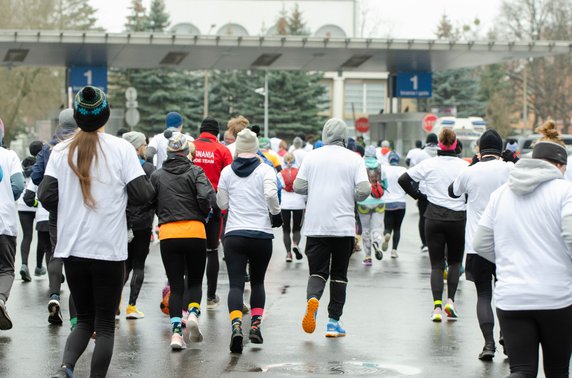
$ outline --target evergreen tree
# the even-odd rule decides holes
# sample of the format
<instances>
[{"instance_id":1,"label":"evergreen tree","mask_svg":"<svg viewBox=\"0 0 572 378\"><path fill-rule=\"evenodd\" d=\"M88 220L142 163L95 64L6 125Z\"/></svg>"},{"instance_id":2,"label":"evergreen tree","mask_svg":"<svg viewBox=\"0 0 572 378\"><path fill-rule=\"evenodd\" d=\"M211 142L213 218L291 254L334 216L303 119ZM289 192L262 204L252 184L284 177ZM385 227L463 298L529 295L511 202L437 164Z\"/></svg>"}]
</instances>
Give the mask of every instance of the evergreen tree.
<instances>
[{"instance_id":1,"label":"evergreen tree","mask_svg":"<svg viewBox=\"0 0 572 378\"><path fill-rule=\"evenodd\" d=\"M90 5L88 0L57 0L56 7L57 11L53 13L55 17L54 24L59 30L88 30L93 29L97 20L95 16L96 10Z\"/></svg>"},{"instance_id":2,"label":"evergreen tree","mask_svg":"<svg viewBox=\"0 0 572 378\"><path fill-rule=\"evenodd\" d=\"M309 35L305 28L305 23L302 17L302 13L297 2L291 12L290 16L288 18L288 27L289 33L287 34L294 35Z\"/></svg>"},{"instance_id":3,"label":"evergreen tree","mask_svg":"<svg viewBox=\"0 0 572 378\"><path fill-rule=\"evenodd\" d=\"M145 30L148 23L147 19L146 10L141 0L131 0L130 13L127 17L125 28L127 32L140 32Z\"/></svg>"},{"instance_id":4,"label":"evergreen tree","mask_svg":"<svg viewBox=\"0 0 572 378\"><path fill-rule=\"evenodd\" d=\"M165 6L164 0L153 0L150 7L150 11L148 16L145 21L145 30L153 32L161 32L166 30L170 23L169 16L166 11Z\"/></svg>"}]
</instances>

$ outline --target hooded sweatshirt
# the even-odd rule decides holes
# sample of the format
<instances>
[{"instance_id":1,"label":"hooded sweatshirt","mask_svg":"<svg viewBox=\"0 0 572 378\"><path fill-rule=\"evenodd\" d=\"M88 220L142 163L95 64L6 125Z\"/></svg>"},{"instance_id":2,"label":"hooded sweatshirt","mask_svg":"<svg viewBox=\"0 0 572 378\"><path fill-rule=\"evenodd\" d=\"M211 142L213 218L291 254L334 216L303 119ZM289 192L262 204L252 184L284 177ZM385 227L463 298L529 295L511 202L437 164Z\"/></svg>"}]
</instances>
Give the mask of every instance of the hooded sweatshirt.
<instances>
[{"instance_id":1,"label":"hooded sweatshirt","mask_svg":"<svg viewBox=\"0 0 572 378\"><path fill-rule=\"evenodd\" d=\"M562 173L553 165L541 159L525 159L519 161L509 175L508 182L494 192L480 220L473 246L478 254L496 264L497 282L494 295L497 307L506 311L561 309L572 305L572 210L572 184L562 179Z\"/></svg>"}]
</instances>

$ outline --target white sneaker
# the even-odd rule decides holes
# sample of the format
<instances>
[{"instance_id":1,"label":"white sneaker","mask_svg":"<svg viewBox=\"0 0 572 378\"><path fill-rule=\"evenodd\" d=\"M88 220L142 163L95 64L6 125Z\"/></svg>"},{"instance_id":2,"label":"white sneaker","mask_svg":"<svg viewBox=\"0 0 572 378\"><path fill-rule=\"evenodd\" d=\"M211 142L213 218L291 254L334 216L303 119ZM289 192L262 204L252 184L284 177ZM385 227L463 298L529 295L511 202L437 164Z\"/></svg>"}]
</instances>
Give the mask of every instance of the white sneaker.
<instances>
[{"instance_id":1,"label":"white sneaker","mask_svg":"<svg viewBox=\"0 0 572 378\"><path fill-rule=\"evenodd\" d=\"M393 249L391 252L391 258L398 258L399 256L396 249Z\"/></svg>"},{"instance_id":2,"label":"white sneaker","mask_svg":"<svg viewBox=\"0 0 572 378\"><path fill-rule=\"evenodd\" d=\"M426 246L422 246L421 249L421 253L428 253L428 247Z\"/></svg>"},{"instance_id":3,"label":"white sneaker","mask_svg":"<svg viewBox=\"0 0 572 378\"><path fill-rule=\"evenodd\" d=\"M178 333L173 333L171 340L170 346L172 350L177 351L181 350L186 349L186 344L183 338L183 336Z\"/></svg>"},{"instance_id":4,"label":"white sneaker","mask_svg":"<svg viewBox=\"0 0 572 378\"><path fill-rule=\"evenodd\" d=\"M391 234L388 233L384 235L384 239L381 247L383 252L387 251L390 238L391 238Z\"/></svg>"},{"instance_id":5,"label":"white sneaker","mask_svg":"<svg viewBox=\"0 0 572 378\"><path fill-rule=\"evenodd\" d=\"M200 342L203 340L203 336L199 328L199 322L198 318L194 312L189 312L187 318L186 327L189 333L189 339L194 342Z\"/></svg>"}]
</instances>

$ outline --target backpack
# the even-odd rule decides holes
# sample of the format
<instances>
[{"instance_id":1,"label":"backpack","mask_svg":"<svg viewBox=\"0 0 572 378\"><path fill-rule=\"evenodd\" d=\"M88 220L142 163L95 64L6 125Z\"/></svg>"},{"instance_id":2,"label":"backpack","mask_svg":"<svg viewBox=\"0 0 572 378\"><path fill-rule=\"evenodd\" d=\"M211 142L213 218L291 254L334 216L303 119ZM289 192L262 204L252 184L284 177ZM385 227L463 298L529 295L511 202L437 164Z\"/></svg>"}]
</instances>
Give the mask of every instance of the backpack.
<instances>
[{"instance_id":1,"label":"backpack","mask_svg":"<svg viewBox=\"0 0 572 378\"><path fill-rule=\"evenodd\" d=\"M293 185L295 179L296 179L299 169L297 168L288 168L281 171L284 182L285 183L284 188L287 192L294 192Z\"/></svg>"}]
</instances>

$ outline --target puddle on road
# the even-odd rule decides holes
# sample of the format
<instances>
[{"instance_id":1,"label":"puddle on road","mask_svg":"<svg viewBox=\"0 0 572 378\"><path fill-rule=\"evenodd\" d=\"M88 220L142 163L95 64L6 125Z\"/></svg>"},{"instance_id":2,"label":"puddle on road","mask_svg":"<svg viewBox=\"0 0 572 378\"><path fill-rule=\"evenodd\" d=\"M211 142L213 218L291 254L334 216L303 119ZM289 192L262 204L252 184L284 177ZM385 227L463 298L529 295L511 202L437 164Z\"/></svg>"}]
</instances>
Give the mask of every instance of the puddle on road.
<instances>
[{"instance_id":1,"label":"puddle on road","mask_svg":"<svg viewBox=\"0 0 572 378\"><path fill-rule=\"evenodd\" d=\"M311 364L307 363L286 363L270 365L257 368L250 369L249 372L265 372L285 373L303 376L310 374L327 375L348 375L352 376L361 375L373 375L377 376L381 375L394 376L413 376L421 373L420 369L413 367L380 363L352 361L344 362L328 362Z\"/></svg>"}]
</instances>

